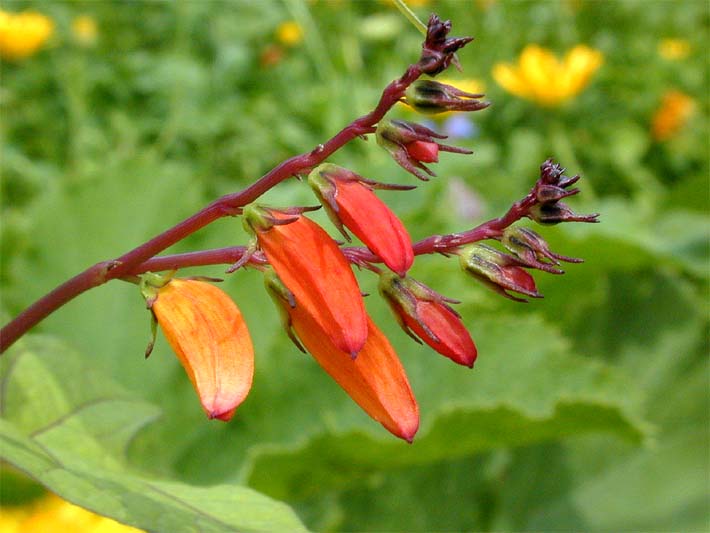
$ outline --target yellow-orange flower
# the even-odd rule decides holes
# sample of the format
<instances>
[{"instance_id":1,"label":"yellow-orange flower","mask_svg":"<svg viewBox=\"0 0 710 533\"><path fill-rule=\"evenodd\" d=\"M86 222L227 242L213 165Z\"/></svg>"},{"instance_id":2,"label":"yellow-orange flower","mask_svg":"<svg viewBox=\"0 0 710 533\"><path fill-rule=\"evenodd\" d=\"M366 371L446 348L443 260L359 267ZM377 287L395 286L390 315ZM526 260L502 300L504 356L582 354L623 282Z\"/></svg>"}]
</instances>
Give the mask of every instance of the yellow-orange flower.
<instances>
[{"instance_id":1,"label":"yellow-orange flower","mask_svg":"<svg viewBox=\"0 0 710 533\"><path fill-rule=\"evenodd\" d=\"M213 285L202 281L183 279L173 279L158 288L154 297L147 296L150 307L166 337L188 375L209 418L215 418L226 421L232 417L237 407L246 397L251 387L254 368L254 354L252 342L247 327L240 311L228 295Z\"/></svg>"},{"instance_id":2,"label":"yellow-orange flower","mask_svg":"<svg viewBox=\"0 0 710 533\"><path fill-rule=\"evenodd\" d=\"M78 43L85 46L90 46L96 43L98 33L98 28L95 20L91 17L87 15L81 15L74 18L71 25L73 36Z\"/></svg>"},{"instance_id":3,"label":"yellow-orange flower","mask_svg":"<svg viewBox=\"0 0 710 533\"><path fill-rule=\"evenodd\" d=\"M303 31L300 25L294 21L286 21L279 25L276 30L276 37L280 44L291 47L295 46L303 40Z\"/></svg>"},{"instance_id":4,"label":"yellow-orange flower","mask_svg":"<svg viewBox=\"0 0 710 533\"><path fill-rule=\"evenodd\" d=\"M83 533L141 533L141 530L117 522L109 518L98 515L70 503L53 494L48 495L23 507L1 507L0 512L0 533L37 533L60 532Z\"/></svg>"},{"instance_id":5,"label":"yellow-orange flower","mask_svg":"<svg viewBox=\"0 0 710 533\"><path fill-rule=\"evenodd\" d=\"M579 45L569 50L561 62L551 51L536 45L528 45L522 51L517 64L501 63L495 65L492 74L497 83L507 91L517 96L531 100L543 106L555 106L561 104L575 96L585 88L593 75L603 62L602 53L585 45Z\"/></svg>"},{"instance_id":6,"label":"yellow-orange flower","mask_svg":"<svg viewBox=\"0 0 710 533\"><path fill-rule=\"evenodd\" d=\"M658 53L663 59L670 60L680 60L685 58L691 53L691 46L688 40L677 38L667 38L661 40L658 45Z\"/></svg>"},{"instance_id":7,"label":"yellow-orange flower","mask_svg":"<svg viewBox=\"0 0 710 533\"><path fill-rule=\"evenodd\" d=\"M652 118L651 131L653 138L658 141L665 141L681 131L692 115L695 108L695 102L693 98L683 92L675 90L670 90L665 93L660 106Z\"/></svg>"},{"instance_id":8,"label":"yellow-orange flower","mask_svg":"<svg viewBox=\"0 0 710 533\"><path fill-rule=\"evenodd\" d=\"M321 366L370 417L379 422L392 434L411 442L419 426L419 409L404 369L389 341L367 315L368 334L366 343L354 359L334 345L305 306L299 305L299 301L283 284L272 270L267 270L265 277L266 286L284 316L286 329L292 338L294 331L302 344Z\"/></svg>"},{"instance_id":9,"label":"yellow-orange flower","mask_svg":"<svg viewBox=\"0 0 710 533\"><path fill-rule=\"evenodd\" d=\"M0 10L0 56L6 59L17 60L31 56L46 42L53 32L54 24L51 19L39 13L28 11L20 13L13 13Z\"/></svg>"}]
</instances>

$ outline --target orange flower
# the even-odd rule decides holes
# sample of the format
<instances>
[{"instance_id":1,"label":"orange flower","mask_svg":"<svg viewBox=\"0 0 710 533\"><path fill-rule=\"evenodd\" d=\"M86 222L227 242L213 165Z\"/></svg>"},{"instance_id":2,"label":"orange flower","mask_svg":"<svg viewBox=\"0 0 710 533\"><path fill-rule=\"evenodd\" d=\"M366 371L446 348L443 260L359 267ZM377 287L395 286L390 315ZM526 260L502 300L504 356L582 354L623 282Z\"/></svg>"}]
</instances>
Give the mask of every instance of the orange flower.
<instances>
[{"instance_id":1,"label":"orange flower","mask_svg":"<svg viewBox=\"0 0 710 533\"><path fill-rule=\"evenodd\" d=\"M312 171L307 180L324 206L330 218L347 240L349 237L343 228L343 224L366 244L371 251L380 257L388 267L402 277L413 263L414 258L411 239L404 225L382 200L373 193L372 188L382 188L406 190L414 187L387 185L368 180L346 169L330 164L323 164Z\"/></svg>"},{"instance_id":2,"label":"orange flower","mask_svg":"<svg viewBox=\"0 0 710 533\"><path fill-rule=\"evenodd\" d=\"M692 115L695 108L695 102L691 97L684 93L676 90L670 90L665 93L660 107L655 113L652 120L651 131L653 138L658 141L664 141L672 137L682 130Z\"/></svg>"},{"instance_id":3,"label":"orange flower","mask_svg":"<svg viewBox=\"0 0 710 533\"><path fill-rule=\"evenodd\" d=\"M337 348L354 358L362 348L368 335L367 320L361 293L349 263L333 239L317 224L301 214L305 209L297 208L282 211L251 204L244 208L244 220L246 227L255 233L259 245L271 265L296 298L298 305L303 307Z\"/></svg>"},{"instance_id":4,"label":"orange flower","mask_svg":"<svg viewBox=\"0 0 710 533\"><path fill-rule=\"evenodd\" d=\"M211 284L196 280L172 279L167 282L154 274L143 275L142 289L148 304L164 334L190 378L208 417L228 421L246 397L251 387L254 368L254 354L252 342L241 312L228 295Z\"/></svg>"},{"instance_id":5,"label":"orange flower","mask_svg":"<svg viewBox=\"0 0 710 533\"><path fill-rule=\"evenodd\" d=\"M380 277L380 291L389 304L404 331L418 342L423 341L439 353L464 366L472 367L477 357L477 349L469 333L458 315L448 304L456 301L444 297L423 284L409 277L400 278L384 272Z\"/></svg>"},{"instance_id":6,"label":"orange flower","mask_svg":"<svg viewBox=\"0 0 710 533\"><path fill-rule=\"evenodd\" d=\"M344 357L345 353L334 345L310 313L286 287L273 271L265 271L265 281L267 288L283 315L288 334L300 346L293 335L294 331L302 344L321 366L370 417L379 422L394 435L411 443L419 425L419 415L418 406L401 363L388 340L367 315L368 340L355 359Z\"/></svg>"}]
</instances>

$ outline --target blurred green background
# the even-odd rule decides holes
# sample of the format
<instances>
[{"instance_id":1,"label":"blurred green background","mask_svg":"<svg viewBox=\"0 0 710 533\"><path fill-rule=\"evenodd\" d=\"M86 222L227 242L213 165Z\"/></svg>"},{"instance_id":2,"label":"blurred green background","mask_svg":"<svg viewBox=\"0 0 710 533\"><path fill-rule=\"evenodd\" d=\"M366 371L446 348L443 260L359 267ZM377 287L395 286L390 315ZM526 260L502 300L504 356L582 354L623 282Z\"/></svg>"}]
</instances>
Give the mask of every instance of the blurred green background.
<instances>
[{"instance_id":1,"label":"blurred green background","mask_svg":"<svg viewBox=\"0 0 710 533\"><path fill-rule=\"evenodd\" d=\"M239 271L222 283L244 312L258 352L253 390L230 424L206 420L186 376L161 336L149 361L143 359L150 321L136 287L116 281L87 293L53 314L2 358L0 407L2 413L3 505L32 494L18 472L25 471L67 499L149 531L292 530L302 525L318 531L455 531L588 530L705 531L709 530L708 218L708 4L704 1L509 2L490 0L418 1L410 5L423 20L432 10L454 22L453 34L477 38L458 55L464 72L448 71L445 77L482 86L492 106L465 119L456 114L432 123L452 135L452 143L475 150L472 156L443 154L435 169L439 177L409 193L382 193L415 238L464 230L500 214L533 186L540 163L551 156L582 178L582 194L569 202L577 212L600 212L602 224L537 228L558 253L586 258L563 276L535 273L545 299L522 305L500 298L460 272L455 261L435 256L418 258L412 275L463 304L457 306L477 343L480 356L473 371L460 367L404 336L377 296L373 276L360 274L369 310L399 352L420 404L422 423L413 445L400 442L361 412L312 360L295 349L282 332L257 272ZM53 33L34 54L1 62L2 312L8 318L64 280L97 261L115 257L182 219L218 196L245 187L287 157L310 150L375 105L381 89L418 58L422 37L388 1L343 1L4 2L7 12L38 11L53 21ZM605 62L582 91L560 106L545 107L509 94L491 77L495 64L515 62L522 48L535 42L560 56L579 43L602 52ZM330 159L370 178L395 183L415 183L372 140L353 142ZM171 249L182 251L247 243L238 219L221 220ZM264 198L279 205L314 204L307 185L289 179ZM223 276L222 266L198 270L200 274ZM420 120L402 105L393 115ZM289 505L293 511L244 487Z\"/></svg>"}]
</instances>

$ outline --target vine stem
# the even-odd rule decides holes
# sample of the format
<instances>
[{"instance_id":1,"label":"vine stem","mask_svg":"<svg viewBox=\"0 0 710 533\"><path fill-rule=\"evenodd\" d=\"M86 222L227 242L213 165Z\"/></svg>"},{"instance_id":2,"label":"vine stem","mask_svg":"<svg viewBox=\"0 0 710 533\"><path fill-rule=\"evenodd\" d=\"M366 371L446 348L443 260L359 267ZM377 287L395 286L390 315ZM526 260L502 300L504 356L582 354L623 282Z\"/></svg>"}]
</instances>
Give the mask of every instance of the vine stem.
<instances>
[{"instance_id":1,"label":"vine stem","mask_svg":"<svg viewBox=\"0 0 710 533\"><path fill-rule=\"evenodd\" d=\"M373 133L376 125L384 116L403 96L408 86L421 76L422 70L418 63L409 67L402 77L390 83L383 91L377 106L369 113L355 120L325 143L319 145L312 150L284 161L244 190L221 197L193 215L141 245L115 259L95 264L62 284L32 304L0 330L0 354L29 330L53 312L74 298L86 291L114 279L121 278L134 274L137 267L167 248L222 217L238 215L243 206L255 200L272 188L289 177L294 176L321 163L333 153L355 138Z\"/></svg>"}]
</instances>

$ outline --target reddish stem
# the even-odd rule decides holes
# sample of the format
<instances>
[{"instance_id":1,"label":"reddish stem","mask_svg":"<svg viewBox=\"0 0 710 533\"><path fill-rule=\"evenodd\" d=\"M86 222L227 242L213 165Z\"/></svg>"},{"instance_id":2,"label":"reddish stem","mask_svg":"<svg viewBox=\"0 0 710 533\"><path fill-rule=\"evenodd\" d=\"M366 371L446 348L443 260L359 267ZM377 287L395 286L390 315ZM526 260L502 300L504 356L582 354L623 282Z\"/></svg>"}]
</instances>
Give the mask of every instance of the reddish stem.
<instances>
[{"instance_id":1,"label":"reddish stem","mask_svg":"<svg viewBox=\"0 0 710 533\"><path fill-rule=\"evenodd\" d=\"M374 127L403 96L408 86L422 74L420 66L416 64L410 66L401 78L392 82L385 88L375 109L354 121L325 143L318 146L310 152L295 156L281 163L250 186L241 191L221 197L190 217L141 245L114 260L97 263L69 280L35 302L0 330L0 354L31 328L57 309L85 291L114 279L125 277L135 273L137 267L167 248L221 217L238 215L241 207L253 201L288 177L296 175L321 163L330 155L355 138L374 132ZM157 264L170 260L166 258L156 260Z\"/></svg>"}]
</instances>

